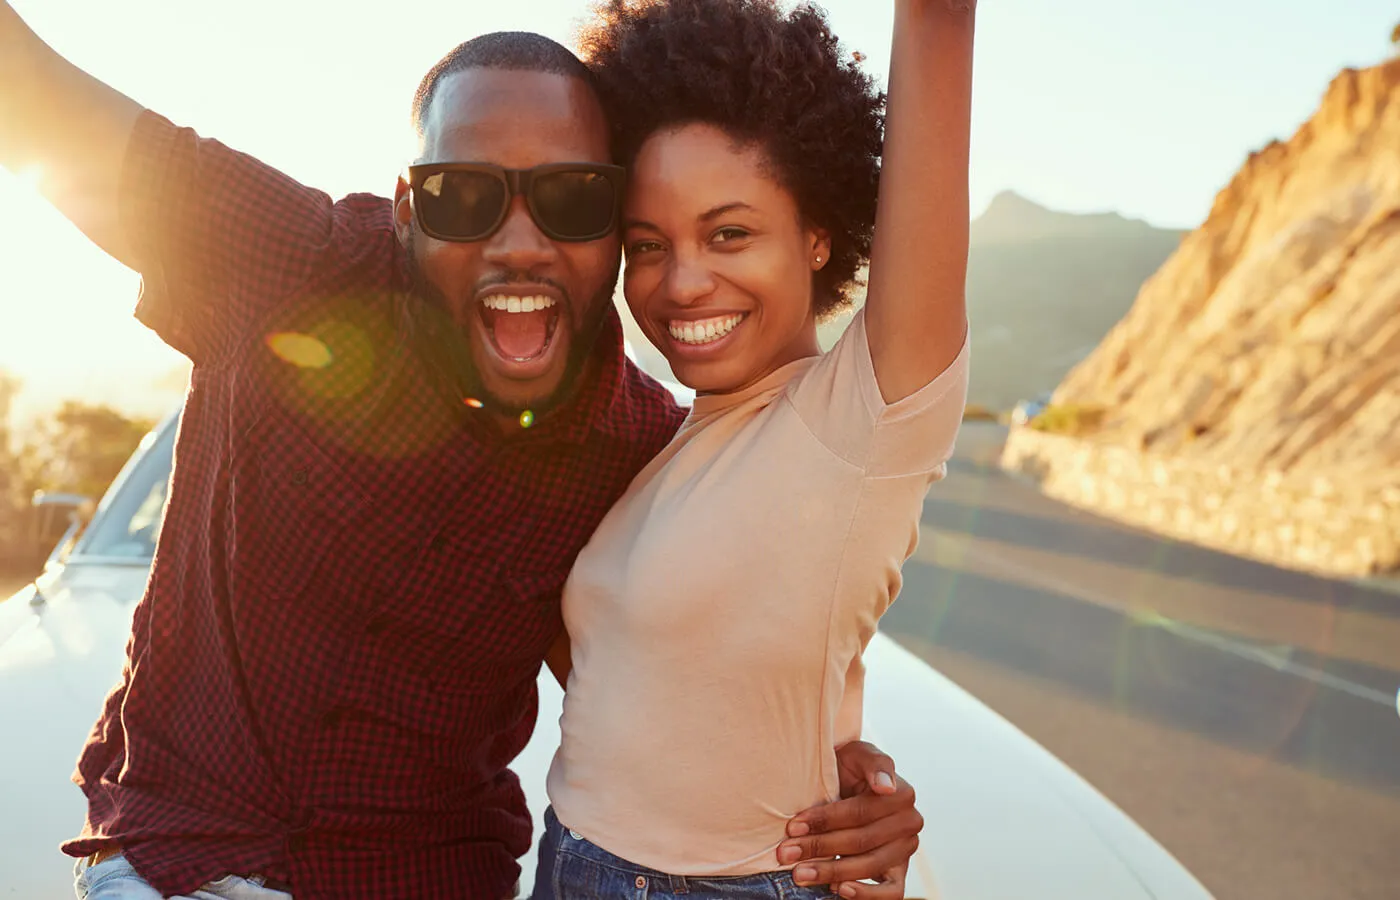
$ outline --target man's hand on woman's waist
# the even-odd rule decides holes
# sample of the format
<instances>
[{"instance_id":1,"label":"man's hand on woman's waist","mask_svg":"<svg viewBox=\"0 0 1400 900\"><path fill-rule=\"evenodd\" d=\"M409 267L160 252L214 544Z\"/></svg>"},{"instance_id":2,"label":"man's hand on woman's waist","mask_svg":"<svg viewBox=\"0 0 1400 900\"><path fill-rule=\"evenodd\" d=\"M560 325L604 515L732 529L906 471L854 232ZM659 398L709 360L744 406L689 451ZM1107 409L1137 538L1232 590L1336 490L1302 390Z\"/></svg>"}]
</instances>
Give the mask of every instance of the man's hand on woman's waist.
<instances>
[{"instance_id":1,"label":"man's hand on woman's waist","mask_svg":"<svg viewBox=\"0 0 1400 900\"><path fill-rule=\"evenodd\" d=\"M915 789L896 775L894 761L868 742L851 742L836 750L842 800L804 810L788 823L788 837L778 848L778 862L785 866L797 864L792 875L800 885L830 884L838 895L853 900L901 900L910 859L918 847L918 836L925 821L915 807ZM866 885L866 879L880 883Z\"/></svg>"}]
</instances>

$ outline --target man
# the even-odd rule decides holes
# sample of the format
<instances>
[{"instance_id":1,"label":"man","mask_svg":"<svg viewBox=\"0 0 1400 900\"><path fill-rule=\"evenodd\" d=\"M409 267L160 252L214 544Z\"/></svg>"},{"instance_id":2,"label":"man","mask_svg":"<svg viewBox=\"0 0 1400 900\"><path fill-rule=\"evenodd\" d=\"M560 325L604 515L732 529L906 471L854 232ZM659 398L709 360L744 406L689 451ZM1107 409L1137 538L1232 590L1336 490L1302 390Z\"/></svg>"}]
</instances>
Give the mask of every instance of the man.
<instances>
[{"instance_id":1,"label":"man","mask_svg":"<svg viewBox=\"0 0 1400 900\"><path fill-rule=\"evenodd\" d=\"M421 159L389 200L355 194L337 203L228 148L178 128L60 59L0 2L0 162L11 169L41 161L50 199L97 244L144 276L138 316L194 362L167 514L147 592L135 613L126 667L80 759L76 779L90 801L87 827L63 849L79 859L78 893L91 898L179 895L402 898L509 896L530 841L530 821L517 779L506 769L533 730L540 663L561 632L558 596L575 555L634 474L669 440L683 417L664 390L625 360L612 294L621 261L615 223L621 174L610 166L607 125L585 68L565 49L536 35L491 35L461 46L426 76L414 104ZM790 832L815 884L877 876L907 863L921 825L908 785L893 788L891 762L858 744L842 750L843 786L857 798L804 814Z\"/></svg>"}]
</instances>

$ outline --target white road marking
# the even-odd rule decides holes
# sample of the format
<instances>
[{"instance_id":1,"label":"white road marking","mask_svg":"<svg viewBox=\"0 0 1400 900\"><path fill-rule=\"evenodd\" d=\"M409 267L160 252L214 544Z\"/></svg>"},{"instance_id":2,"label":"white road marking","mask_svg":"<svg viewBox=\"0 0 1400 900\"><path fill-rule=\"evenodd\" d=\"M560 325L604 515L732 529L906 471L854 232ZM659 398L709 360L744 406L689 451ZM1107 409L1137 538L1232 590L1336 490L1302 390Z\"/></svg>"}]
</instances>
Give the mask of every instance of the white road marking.
<instances>
[{"instance_id":1,"label":"white road marking","mask_svg":"<svg viewBox=\"0 0 1400 900\"><path fill-rule=\"evenodd\" d=\"M1290 660L1292 646L1274 649L1256 646L1235 640L1215 632L1162 616L1156 616L1146 622L1184 638L1201 643L1250 661L1312 681L1320 685L1389 707L1395 705L1400 709L1400 694L1393 696L1387 693L1340 677L1314 667L1295 663Z\"/></svg>"}]
</instances>

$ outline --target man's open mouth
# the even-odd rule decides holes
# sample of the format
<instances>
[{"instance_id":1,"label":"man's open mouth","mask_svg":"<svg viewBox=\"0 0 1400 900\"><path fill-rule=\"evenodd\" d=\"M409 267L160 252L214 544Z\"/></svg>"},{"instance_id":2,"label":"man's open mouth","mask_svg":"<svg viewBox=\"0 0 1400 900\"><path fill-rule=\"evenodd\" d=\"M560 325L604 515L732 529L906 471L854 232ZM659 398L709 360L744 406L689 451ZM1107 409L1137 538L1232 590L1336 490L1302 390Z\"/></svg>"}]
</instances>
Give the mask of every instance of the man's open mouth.
<instances>
[{"instance_id":1,"label":"man's open mouth","mask_svg":"<svg viewBox=\"0 0 1400 900\"><path fill-rule=\"evenodd\" d=\"M480 302L481 316L491 343L498 354L506 361L522 363L541 358L547 353L561 317L561 306L554 298L542 295L528 296L494 294L483 297Z\"/></svg>"}]
</instances>

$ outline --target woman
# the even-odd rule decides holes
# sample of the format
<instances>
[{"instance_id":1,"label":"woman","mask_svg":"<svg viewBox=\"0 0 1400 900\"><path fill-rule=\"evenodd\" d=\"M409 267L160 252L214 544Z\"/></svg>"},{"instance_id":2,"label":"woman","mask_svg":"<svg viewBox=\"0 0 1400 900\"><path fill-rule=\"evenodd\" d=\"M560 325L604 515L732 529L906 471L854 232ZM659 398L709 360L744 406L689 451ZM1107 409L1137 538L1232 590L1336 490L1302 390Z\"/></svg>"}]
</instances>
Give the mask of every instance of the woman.
<instances>
[{"instance_id":1,"label":"woman","mask_svg":"<svg viewBox=\"0 0 1400 900\"><path fill-rule=\"evenodd\" d=\"M626 299L634 317L682 382L700 392L691 416L670 447L637 478L579 558L563 597L572 657L535 896L828 897L827 889L795 887L790 873L767 871L790 814L838 795L833 747L860 734L863 649L900 586L900 566L915 548L925 489L943 474L963 410L967 372L964 283L968 237L967 177L973 12L954 0L897 0L888 126L881 159L884 100L854 62L845 62L820 10L806 5L786 12L767 0L612 0L583 35L582 47L617 128L619 160L631 170L623 227ZM867 301L834 350L821 354L817 322L847 307L866 257L871 260ZM841 897L901 896L897 872L887 885L839 884Z\"/></svg>"}]
</instances>

